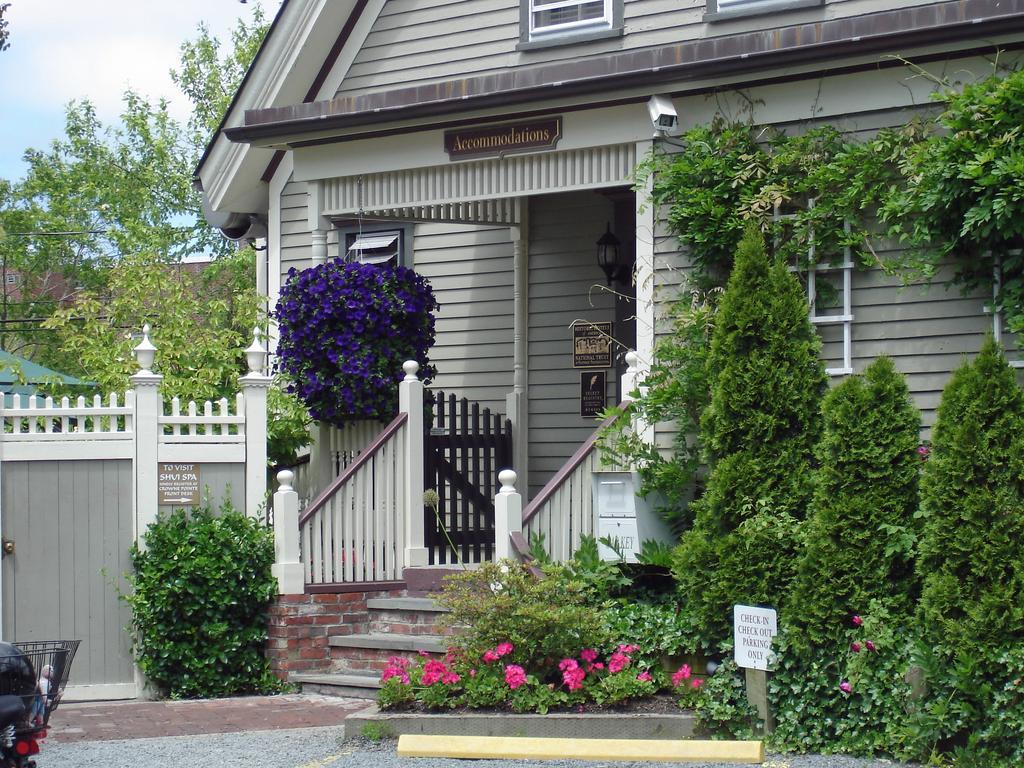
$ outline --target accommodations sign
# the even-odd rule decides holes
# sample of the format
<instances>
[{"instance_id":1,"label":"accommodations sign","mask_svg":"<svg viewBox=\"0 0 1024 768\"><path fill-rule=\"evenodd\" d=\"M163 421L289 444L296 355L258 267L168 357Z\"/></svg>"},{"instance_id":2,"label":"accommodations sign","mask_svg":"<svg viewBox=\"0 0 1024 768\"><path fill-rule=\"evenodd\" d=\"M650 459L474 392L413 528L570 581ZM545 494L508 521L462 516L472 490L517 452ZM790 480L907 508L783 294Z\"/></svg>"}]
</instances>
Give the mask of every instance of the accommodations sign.
<instances>
[{"instance_id":1,"label":"accommodations sign","mask_svg":"<svg viewBox=\"0 0 1024 768\"><path fill-rule=\"evenodd\" d=\"M774 609L739 605L734 605L734 658L739 667L761 670L767 670L771 650L772 640L778 631L777 614Z\"/></svg>"},{"instance_id":2,"label":"accommodations sign","mask_svg":"<svg viewBox=\"0 0 1024 768\"><path fill-rule=\"evenodd\" d=\"M557 144L561 136L562 123L560 116L521 122L462 128L449 130L444 133L444 147L451 160L457 159L501 156L505 154L543 149L553 149Z\"/></svg>"}]
</instances>

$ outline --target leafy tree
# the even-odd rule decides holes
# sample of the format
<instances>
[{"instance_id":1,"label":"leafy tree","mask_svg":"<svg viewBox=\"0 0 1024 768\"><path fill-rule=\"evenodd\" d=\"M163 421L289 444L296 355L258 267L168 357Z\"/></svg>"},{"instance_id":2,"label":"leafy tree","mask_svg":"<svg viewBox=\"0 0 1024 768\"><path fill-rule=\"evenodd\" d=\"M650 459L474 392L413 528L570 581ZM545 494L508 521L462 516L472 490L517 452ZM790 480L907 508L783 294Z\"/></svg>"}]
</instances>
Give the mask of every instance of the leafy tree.
<instances>
[{"instance_id":1,"label":"leafy tree","mask_svg":"<svg viewBox=\"0 0 1024 768\"><path fill-rule=\"evenodd\" d=\"M191 271L186 265L168 264L154 255L127 256L110 268L103 291L81 291L68 306L58 309L44 325L56 333L65 370L96 383L100 392L126 391L137 368L132 351L138 340L134 335L145 321L152 326L152 341L158 347L157 371L165 376L161 386L165 396L202 401L234 396L238 389L238 377L247 370L243 350L251 343L253 329L260 321L261 298L255 290L254 252L248 248L217 259L199 272ZM307 415L295 400L275 386L269 390L268 451L272 461L283 461L308 442Z\"/></svg>"},{"instance_id":2,"label":"leafy tree","mask_svg":"<svg viewBox=\"0 0 1024 768\"><path fill-rule=\"evenodd\" d=\"M822 406L824 430L816 451L819 464L807 530L807 546L800 560L786 620L801 628L794 641L809 646L827 646L844 636L853 615L864 613L871 601L895 618L910 616L915 588L912 560L921 458L917 450L921 416L912 402L906 383L889 358L879 358L860 375L849 378L828 393Z\"/></svg>"},{"instance_id":3,"label":"leafy tree","mask_svg":"<svg viewBox=\"0 0 1024 768\"><path fill-rule=\"evenodd\" d=\"M784 264L766 256L762 235L750 224L737 250L734 267L716 313L708 370L711 378L711 402L701 418L701 436L711 468L705 493L696 503L694 528L684 535L676 560L677 579L693 626L699 628L700 641L709 647L727 637L733 603L777 605L788 589L799 547L799 531L811 494L812 450L819 433L819 405L827 382L820 356L820 340L808 320L808 308L800 285Z\"/></svg>"},{"instance_id":4,"label":"leafy tree","mask_svg":"<svg viewBox=\"0 0 1024 768\"><path fill-rule=\"evenodd\" d=\"M9 46L9 37L8 20L4 18L4 14L10 8L10 3L2 3L0 6L0 51L6 50Z\"/></svg>"}]
</instances>

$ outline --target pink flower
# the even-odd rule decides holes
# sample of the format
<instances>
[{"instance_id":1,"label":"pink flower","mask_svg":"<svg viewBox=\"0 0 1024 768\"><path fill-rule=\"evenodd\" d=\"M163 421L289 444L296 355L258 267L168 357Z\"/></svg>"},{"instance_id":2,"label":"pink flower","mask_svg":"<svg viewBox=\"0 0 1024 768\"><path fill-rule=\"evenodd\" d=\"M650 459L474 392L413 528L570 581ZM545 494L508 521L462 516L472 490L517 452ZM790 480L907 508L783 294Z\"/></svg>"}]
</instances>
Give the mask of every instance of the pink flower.
<instances>
[{"instance_id":1,"label":"pink flower","mask_svg":"<svg viewBox=\"0 0 1024 768\"><path fill-rule=\"evenodd\" d=\"M871 641L869 640L864 644L868 651L875 652L877 651L876 645Z\"/></svg>"},{"instance_id":2,"label":"pink flower","mask_svg":"<svg viewBox=\"0 0 1024 768\"><path fill-rule=\"evenodd\" d=\"M917 449L917 453L922 459L926 459L930 453L930 448L926 445L920 445Z\"/></svg>"},{"instance_id":3,"label":"pink flower","mask_svg":"<svg viewBox=\"0 0 1024 768\"><path fill-rule=\"evenodd\" d=\"M691 682L691 688L695 690L700 688L703 682L701 678L693 678Z\"/></svg>"},{"instance_id":4,"label":"pink flower","mask_svg":"<svg viewBox=\"0 0 1024 768\"><path fill-rule=\"evenodd\" d=\"M629 654L634 652L640 650L639 646L635 645L620 644L618 647L618 652L625 654Z\"/></svg>"},{"instance_id":5,"label":"pink flower","mask_svg":"<svg viewBox=\"0 0 1024 768\"><path fill-rule=\"evenodd\" d=\"M647 682L652 682L652 677L649 672L645 670L636 676L638 681Z\"/></svg>"},{"instance_id":6,"label":"pink flower","mask_svg":"<svg viewBox=\"0 0 1024 768\"><path fill-rule=\"evenodd\" d=\"M849 682L844 680L840 683L839 687L842 692L847 695L852 692L852 687Z\"/></svg>"},{"instance_id":7,"label":"pink flower","mask_svg":"<svg viewBox=\"0 0 1024 768\"><path fill-rule=\"evenodd\" d=\"M584 649L580 652L580 656L582 660L588 663L593 663L597 659L598 655L597 651L593 649Z\"/></svg>"},{"instance_id":8,"label":"pink flower","mask_svg":"<svg viewBox=\"0 0 1024 768\"><path fill-rule=\"evenodd\" d=\"M610 655L608 666L609 671L614 674L619 672L630 664L630 657L621 652L617 652Z\"/></svg>"},{"instance_id":9,"label":"pink flower","mask_svg":"<svg viewBox=\"0 0 1024 768\"><path fill-rule=\"evenodd\" d=\"M477 670L475 668L471 668L469 671L469 675L471 678L475 678L477 674Z\"/></svg>"},{"instance_id":10,"label":"pink flower","mask_svg":"<svg viewBox=\"0 0 1024 768\"><path fill-rule=\"evenodd\" d=\"M585 677L585 671L577 666L574 666L563 671L563 681L568 689L574 691L582 688L582 684Z\"/></svg>"},{"instance_id":11,"label":"pink flower","mask_svg":"<svg viewBox=\"0 0 1024 768\"><path fill-rule=\"evenodd\" d=\"M526 675L524 669L517 665L510 665L505 666L505 682L509 685L510 689L514 690L526 683Z\"/></svg>"},{"instance_id":12,"label":"pink flower","mask_svg":"<svg viewBox=\"0 0 1024 768\"><path fill-rule=\"evenodd\" d=\"M851 650L856 653L860 652L862 647L860 643L858 642L853 642L851 645Z\"/></svg>"},{"instance_id":13,"label":"pink flower","mask_svg":"<svg viewBox=\"0 0 1024 768\"><path fill-rule=\"evenodd\" d=\"M456 672L449 671L444 674L442 678L442 682L446 685L451 685L459 682L461 678Z\"/></svg>"},{"instance_id":14,"label":"pink flower","mask_svg":"<svg viewBox=\"0 0 1024 768\"><path fill-rule=\"evenodd\" d=\"M862 626L863 622L862 618L858 615L854 615L852 618L853 625L858 627Z\"/></svg>"},{"instance_id":15,"label":"pink flower","mask_svg":"<svg viewBox=\"0 0 1024 768\"><path fill-rule=\"evenodd\" d=\"M514 648L513 644L506 642L502 642L497 645L495 649L496 654L500 657L505 656L513 652Z\"/></svg>"},{"instance_id":16,"label":"pink flower","mask_svg":"<svg viewBox=\"0 0 1024 768\"><path fill-rule=\"evenodd\" d=\"M575 659L567 658L562 660L559 664L560 671L564 672L572 670L578 669L578 664Z\"/></svg>"},{"instance_id":17,"label":"pink flower","mask_svg":"<svg viewBox=\"0 0 1024 768\"><path fill-rule=\"evenodd\" d=\"M427 658L429 657L429 653L425 651L419 649L418 654L419 656Z\"/></svg>"},{"instance_id":18,"label":"pink flower","mask_svg":"<svg viewBox=\"0 0 1024 768\"><path fill-rule=\"evenodd\" d=\"M424 665L421 679L421 683L426 686L432 685L438 682L445 681L445 678L452 674L442 661L432 660Z\"/></svg>"},{"instance_id":19,"label":"pink flower","mask_svg":"<svg viewBox=\"0 0 1024 768\"><path fill-rule=\"evenodd\" d=\"M388 665L391 667L395 667L403 670L407 668L410 663L408 659L396 656L388 657Z\"/></svg>"},{"instance_id":20,"label":"pink flower","mask_svg":"<svg viewBox=\"0 0 1024 768\"><path fill-rule=\"evenodd\" d=\"M672 683L674 687L678 687L684 681L690 679L692 671L689 665L683 664L672 676Z\"/></svg>"},{"instance_id":21,"label":"pink flower","mask_svg":"<svg viewBox=\"0 0 1024 768\"><path fill-rule=\"evenodd\" d=\"M393 666L389 666L382 673L381 681L385 682L390 679L396 677L400 679L403 684L409 685L411 681L407 673L401 668Z\"/></svg>"},{"instance_id":22,"label":"pink flower","mask_svg":"<svg viewBox=\"0 0 1024 768\"><path fill-rule=\"evenodd\" d=\"M488 650L484 652L482 659L485 663L492 663L498 661L499 657L495 650Z\"/></svg>"}]
</instances>

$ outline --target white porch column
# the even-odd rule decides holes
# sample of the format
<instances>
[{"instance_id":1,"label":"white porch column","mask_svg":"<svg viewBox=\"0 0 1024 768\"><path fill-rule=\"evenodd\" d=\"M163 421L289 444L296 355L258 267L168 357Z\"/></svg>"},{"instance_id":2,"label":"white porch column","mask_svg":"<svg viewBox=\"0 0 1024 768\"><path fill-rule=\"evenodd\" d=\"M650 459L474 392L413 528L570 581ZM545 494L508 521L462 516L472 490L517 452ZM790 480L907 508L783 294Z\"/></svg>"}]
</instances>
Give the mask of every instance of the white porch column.
<instances>
[{"instance_id":1,"label":"white porch column","mask_svg":"<svg viewBox=\"0 0 1024 768\"><path fill-rule=\"evenodd\" d=\"M636 213L636 348L637 360L634 365L641 372L637 374L642 381L653 360L656 332L655 269L656 206L650 204L652 189L652 179L649 174L643 187L637 190L635 197ZM647 444L655 441L654 425L637 425L637 433ZM636 158L645 157L653 147L653 139L636 142Z\"/></svg>"},{"instance_id":2,"label":"white porch column","mask_svg":"<svg viewBox=\"0 0 1024 768\"><path fill-rule=\"evenodd\" d=\"M164 376L154 373L151 369L155 360L156 349L149 339L150 325L143 326L143 339L133 350L141 370L130 378L134 389L135 411L133 417L135 440L134 474L134 540L142 550L146 549L144 535L149 525L156 520L158 512L158 476L159 420L162 408L160 385Z\"/></svg>"},{"instance_id":3,"label":"white porch column","mask_svg":"<svg viewBox=\"0 0 1024 768\"><path fill-rule=\"evenodd\" d=\"M311 232L311 256L314 267L315 266L325 263L327 259L327 231L322 229L316 229Z\"/></svg>"},{"instance_id":4,"label":"white porch column","mask_svg":"<svg viewBox=\"0 0 1024 768\"><path fill-rule=\"evenodd\" d=\"M428 551L425 545L424 506L423 499L424 485L424 386L417 376L419 365L416 361L407 361L402 365L406 375L399 387L399 411L407 414L405 447L404 478L406 506L405 527L405 567L424 566L428 564Z\"/></svg>"},{"instance_id":5,"label":"white porch column","mask_svg":"<svg viewBox=\"0 0 1024 768\"><path fill-rule=\"evenodd\" d=\"M528 490L528 440L528 343L529 321L528 309L529 283L529 235L528 198L519 198L515 203L518 225L510 228L513 250L513 390L506 398L506 413L513 426L513 462L521 485Z\"/></svg>"},{"instance_id":6,"label":"white porch column","mask_svg":"<svg viewBox=\"0 0 1024 768\"><path fill-rule=\"evenodd\" d=\"M298 496L291 485L294 475L290 470L282 470L276 475L280 486L273 496L273 512L275 547L275 561L272 567L272 573L278 583L278 594L304 594L304 575L300 557L298 519Z\"/></svg>"},{"instance_id":7,"label":"white porch column","mask_svg":"<svg viewBox=\"0 0 1024 768\"><path fill-rule=\"evenodd\" d=\"M239 379L243 394L245 427L245 514L250 517L259 517L262 505L266 502L267 448L267 393L273 378L263 373L267 353L260 340L260 332L256 327L252 344L246 350L249 373Z\"/></svg>"},{"instance_id":8,"label":"white porch column","mask_svg":"<svg viewBox=\"0 0 1024 768\"><path fill-rule=\"evenodd\" d=\"M500 490L495 497L495 547L494 556L495 560L513 557L510 538L512 533L522 533L522 497L516 490L515 485L517 477L516 473L508 468L499 472L498 479L501 484Z\"/></svg>"}]
</instances>

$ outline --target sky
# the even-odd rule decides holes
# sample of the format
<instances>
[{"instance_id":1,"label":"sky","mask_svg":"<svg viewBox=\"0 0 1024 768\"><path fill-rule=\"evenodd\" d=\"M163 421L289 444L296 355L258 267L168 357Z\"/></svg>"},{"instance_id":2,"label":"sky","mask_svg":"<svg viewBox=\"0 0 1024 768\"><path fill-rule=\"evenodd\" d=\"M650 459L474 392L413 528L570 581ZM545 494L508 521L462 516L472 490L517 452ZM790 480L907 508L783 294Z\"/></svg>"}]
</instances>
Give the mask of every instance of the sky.
<instances>
[{"instance_id":1,"label":"sky","mask_svg":"<svg viewBox=\"0 0 1024 768\"><path fill-rule=\"evenodd\" d=\"M213 34L226 43L238 17L250 18L252 5L233 0L8 0L11 4L4 17L9 19L10 48L0 53L0 178L14 180L23 177L26 168L21 158L26 148L46 149L51 141L63 135L65 107L70 100L88 98L95 106L103 124L116 123L121 110L121 95L129 87L154 102L164 96L171 104L173 114L183 121L189 115L188 102L175 88L168 72L178 65L180 43L195 37L198 25L204 21ZM263 2L268 18L278 4Z\"/></svg>"}]
</instances>

